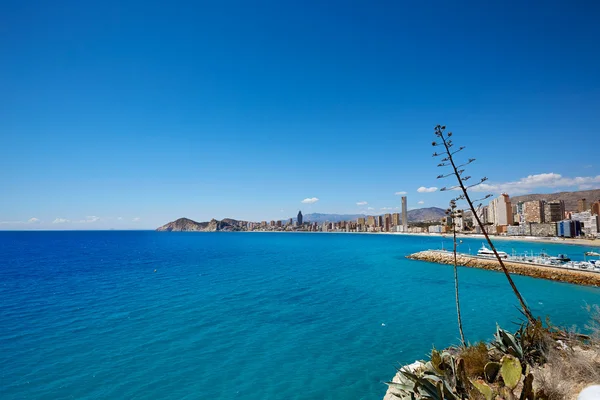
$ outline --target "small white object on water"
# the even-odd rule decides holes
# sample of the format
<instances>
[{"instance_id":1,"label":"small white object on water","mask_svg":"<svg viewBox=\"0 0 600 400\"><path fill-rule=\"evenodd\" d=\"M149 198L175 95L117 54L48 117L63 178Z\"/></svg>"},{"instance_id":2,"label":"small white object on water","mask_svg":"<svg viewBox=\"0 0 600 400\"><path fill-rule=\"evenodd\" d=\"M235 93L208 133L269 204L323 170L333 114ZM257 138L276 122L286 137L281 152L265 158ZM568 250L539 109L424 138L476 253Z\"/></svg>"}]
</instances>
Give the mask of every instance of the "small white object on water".
<instances>
[{"instance_id":1,"label":"small white object on water","mask_svg":"<svg viewBox=\"0 0 600 400\"><path fill-rule=\"evenodd\" d=\"M384 323L383 323L380 325L384 327L387 325Z\"/></svg>"},{"instance_id":2,"label":"small white object on water","mask_svg":"<svg viewBox=\"0 0 600 400\"><path fill-rule=\"evenodd\" d=\"M577 398L577 400L595 400L600 399L600 385L593 385L588 387L581 391Z\"/></svg>"}]
</instances>

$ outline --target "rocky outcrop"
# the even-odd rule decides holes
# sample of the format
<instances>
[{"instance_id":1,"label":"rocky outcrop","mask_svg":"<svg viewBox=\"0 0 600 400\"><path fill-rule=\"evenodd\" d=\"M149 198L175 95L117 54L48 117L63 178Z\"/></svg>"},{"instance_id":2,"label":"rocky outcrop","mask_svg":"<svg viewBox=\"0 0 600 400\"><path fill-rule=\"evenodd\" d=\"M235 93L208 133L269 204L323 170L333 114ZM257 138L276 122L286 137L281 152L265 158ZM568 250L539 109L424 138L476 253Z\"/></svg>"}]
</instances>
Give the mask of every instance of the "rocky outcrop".
<instances>
[{"instance_id":1,"label":"rocky outcrop","mask_svg":"<svg viewBox=\"0 0 600 400\"><path fill-rule=\"evenodd\" d=\"M600 286L600 273L559 268L547 266L540 266L504 261L504 265L511 274L523 275L538 278L590 286ZM462 254L457 254L457 265L496 271L501 271L501 268L497 260L479 258ZM409 255L407 258L417 260L446 264L453 264L453 253L445 251L428 250Z\"/></svg>"},{"instance_id":2,"label":"rocky outcrop","mask_svg":"<svg viewBox=\"0 0 600 400\"><path fill-rule=\"evenodd\" d=\"M236 231L241 230L243 221L239 221L231 219L224 219L220 221L215 219L207 222L197 222L187 218L181 218L168 223L156 229L158 231L164 231L168 232L175 231L179 232L188 231L205 232L228 231Z\"/></svg>"}]
</instances>

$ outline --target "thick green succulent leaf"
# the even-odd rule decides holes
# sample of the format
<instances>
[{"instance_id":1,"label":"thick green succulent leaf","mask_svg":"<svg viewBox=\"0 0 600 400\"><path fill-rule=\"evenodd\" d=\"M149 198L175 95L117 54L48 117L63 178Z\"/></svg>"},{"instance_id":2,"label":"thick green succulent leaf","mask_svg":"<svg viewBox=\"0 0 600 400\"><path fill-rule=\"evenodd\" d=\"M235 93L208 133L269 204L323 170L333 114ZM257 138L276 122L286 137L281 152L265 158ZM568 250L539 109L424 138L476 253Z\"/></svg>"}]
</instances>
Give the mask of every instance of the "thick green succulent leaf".
<instances>
[{"instance_id":1,"label":"thick green succulent leaf","mask_svg":"<svg viewBox=\"0 0 600 400\"><path fill-rule=\"evenodd\" d=\"M501 361L501 368L500 372L504 382L506 386L512 390L517 386L520 381L521 377L521 365L518 359L514 357L509 355L505 355Z\"/></svg>"},{"instance_id":2,"label":"thick green succulent leaf","mask_svg":"<svg viewBox=\"0 0 600 400\"><path fill-rule=\"evenodd\" d=\"M471 380L471 382L476 389L484 396L486 400L492 400L493 398L493 391L491 387L486 384L483 380Z\"/></svg>"}]
</instances>

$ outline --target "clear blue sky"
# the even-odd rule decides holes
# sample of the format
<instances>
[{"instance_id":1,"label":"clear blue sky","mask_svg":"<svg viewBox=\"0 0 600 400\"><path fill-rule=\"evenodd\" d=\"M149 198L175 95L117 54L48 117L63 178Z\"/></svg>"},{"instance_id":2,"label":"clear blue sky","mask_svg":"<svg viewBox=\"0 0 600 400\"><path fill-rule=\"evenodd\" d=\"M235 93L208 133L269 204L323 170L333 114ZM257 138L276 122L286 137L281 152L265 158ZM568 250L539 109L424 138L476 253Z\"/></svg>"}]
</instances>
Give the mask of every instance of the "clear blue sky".
<instances>
[{"instance_id":1,"label":"clear blue sky","mask_svg":"<svg viewBox=\"0 0 600 400\"><path fill-rule=\"evenodd\" d=\"M449 196L442 192L418 193L419 187L440 187L430 145L435 124L446 124L477 161L470 174L490 177L492 191L508 190L509 194L600 187L600 113L600 3L593 1L488 2L310 1L214 1L208 2L98 1L29 2L3 1L0 8L0 229L150 229L182 216L198 220L228 217L253 220L285 218L302 212L372 213L401 205L397 192L406 191L410 207L446 206ZM306 198L319 198L312 204L300 203Z\"/></svg>"}]
</instances>

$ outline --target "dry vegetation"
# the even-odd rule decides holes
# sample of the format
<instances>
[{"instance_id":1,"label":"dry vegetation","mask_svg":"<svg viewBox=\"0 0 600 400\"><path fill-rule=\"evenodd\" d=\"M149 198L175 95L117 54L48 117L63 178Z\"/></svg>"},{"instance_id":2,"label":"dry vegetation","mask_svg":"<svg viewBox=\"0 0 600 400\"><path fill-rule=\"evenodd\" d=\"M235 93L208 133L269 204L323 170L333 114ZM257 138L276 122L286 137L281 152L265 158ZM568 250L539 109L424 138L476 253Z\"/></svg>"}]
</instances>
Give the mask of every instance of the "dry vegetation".
<instances>
[{"instance_id":1,"label":"dry vegetation","mask_svg":"<svg viewBox=\"0 0 600 400\"><path fill-rule=\"evenodd\" d=\"M487 345L483 342L480 342L475 345L469 346L460 350L459 357L463 359L465 363L465 370L468 376L477 378L483 377L485 365L489 362L489 358Z\"/></svg>"},{"instance_id":2,"label":"dry vegetation","mask_svg":"<svg viewBox=\"0 0 600 400\"><path fill-rule=\"evenodd\" d=\"M542 396L549 400L576 399L579 392L584 388L592 384L600 384L600 309L597 305L589 308L591 315L591 322L586 327L590 332L590 339L584 340L572 334L564 340L557 341L555 345L549 347L546 353L547 363L533 371L535 386Z\"/></svg>"}]
</instances>

